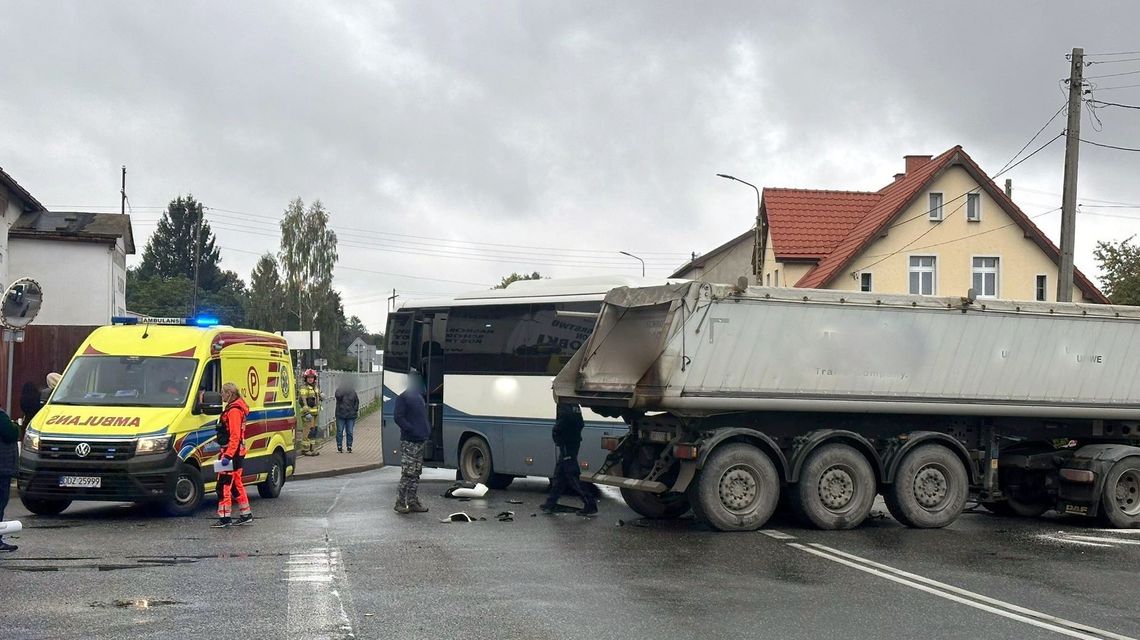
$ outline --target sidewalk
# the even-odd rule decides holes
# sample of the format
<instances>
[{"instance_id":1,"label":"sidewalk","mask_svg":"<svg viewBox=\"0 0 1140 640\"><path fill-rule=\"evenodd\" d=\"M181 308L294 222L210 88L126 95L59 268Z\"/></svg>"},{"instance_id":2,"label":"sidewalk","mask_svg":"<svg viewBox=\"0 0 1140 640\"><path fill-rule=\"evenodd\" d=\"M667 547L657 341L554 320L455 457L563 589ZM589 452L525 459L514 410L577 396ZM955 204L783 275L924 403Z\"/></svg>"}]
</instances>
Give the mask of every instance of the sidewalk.
<instances>
[{"instance_id":1,"label":"sidewalk","mask_svg":"<svg viewBox=\"0 0 1140 640\"><path fill-rule=\"evenodd\" d=\"M353 453L338 453L336 449L335 435L324 441L323 446L319 449L320 455L315 457L298 455L296 468L289 481L328 477L380 468L382 464L381 435L381 412L377 411L357 421L354 432Z\"/></svg>"}]
</instances>

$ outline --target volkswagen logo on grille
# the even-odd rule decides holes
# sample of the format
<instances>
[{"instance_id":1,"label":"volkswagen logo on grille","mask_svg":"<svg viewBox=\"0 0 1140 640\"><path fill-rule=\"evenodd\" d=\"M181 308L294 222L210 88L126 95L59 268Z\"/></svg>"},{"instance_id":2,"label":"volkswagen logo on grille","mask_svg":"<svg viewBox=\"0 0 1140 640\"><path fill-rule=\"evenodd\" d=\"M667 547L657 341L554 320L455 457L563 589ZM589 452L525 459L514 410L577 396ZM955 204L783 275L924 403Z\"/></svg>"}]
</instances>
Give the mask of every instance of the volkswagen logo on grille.
<instances>
[{"instance_id":1,"label":"volkswagen logo on grille","mask_svg":"<svg viewBox=\"0 0 1140 640\"><path fill-rule=\"evenodd\" d=\"M75 451L76 455L80 458L84 458L88 456L91 452L91 447L87 442L82 442L76 446Z\"/></svg>"}]
</instances>

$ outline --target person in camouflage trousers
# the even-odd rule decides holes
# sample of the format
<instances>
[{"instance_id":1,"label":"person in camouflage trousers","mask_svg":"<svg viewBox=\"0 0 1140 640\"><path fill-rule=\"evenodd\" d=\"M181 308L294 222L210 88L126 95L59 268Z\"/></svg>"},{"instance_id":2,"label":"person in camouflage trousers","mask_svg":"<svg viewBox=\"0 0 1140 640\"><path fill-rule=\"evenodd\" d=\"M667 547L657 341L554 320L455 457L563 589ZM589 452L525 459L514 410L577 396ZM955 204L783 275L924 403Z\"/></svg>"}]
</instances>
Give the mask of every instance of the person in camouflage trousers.
<instances>
[{"instance_id":1,"label":"person in camouflage trousers","mask_svg":"<svg viewBox=\"0 0 1140 640\"><path fill-rule=\"evenodd\" d=\"M408 388L396 398L394 416L401 433L401 476L398 487L398 495L394 510L401 514L428 512L428 508L421 503L417 493L427 441L431 434L423 382L418 373L413 370L409 374Z\"/></svg>"}]
</instances>

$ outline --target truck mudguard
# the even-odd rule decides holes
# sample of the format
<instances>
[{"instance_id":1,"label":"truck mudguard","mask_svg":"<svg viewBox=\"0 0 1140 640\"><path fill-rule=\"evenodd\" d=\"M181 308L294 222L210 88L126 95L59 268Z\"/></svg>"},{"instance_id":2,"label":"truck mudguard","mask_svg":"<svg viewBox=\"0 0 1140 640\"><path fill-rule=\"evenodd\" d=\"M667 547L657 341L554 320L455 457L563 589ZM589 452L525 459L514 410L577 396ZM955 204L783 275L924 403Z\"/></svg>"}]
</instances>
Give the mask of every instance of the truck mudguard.
<instances>
[{"instance_id":1,"label":"truck mudguard","mask_svg":"<svg viewBox=\"0 0 1140 640\"><path fill-rule=\"evenodd\" d=\"M709 438L700 441L697 467L702 469L710 453L721 443L730 440L750 442L770 456L778 471L785 481L791 481L790 467L786 458L780 448L772 438L758 431L748 428L740 427L738 428L728 428L715 430Z\"/></svg>"},{"instance_id":2,"label":"truck mudguard","mask_svg":"<svg viewBox=\"0 0 1140 640\"><path fill-rule=\"evenodd\" d=\"M980 482L980 475L965 446L959 441L944 433L923 431L915 431L907 434L907 438L903 445L887 456L884 462L886 473L883 477L884 484L893 483L899 463L911 449L923 444L936 443L944 445L956 454L962 461L966 468L971 484L976 484Z\"/></svg>"},{"instance_id":3,"label":"truck mudguard","mask_svg":"<svg viewBox=\"0 0 1140 640\"><path fill-rule=\"evenodd\" d=\"M823 444L838 442L852 446L865 455L875 472L877 481L882 482L885 476L883 463L874 446L864 437L852 431L832 429L820 429L806 434L801 438L797 438L791 460L791 468L789 478L790 482L798 482L804 462L810 453Z\"/></svg>"}]
</instances>

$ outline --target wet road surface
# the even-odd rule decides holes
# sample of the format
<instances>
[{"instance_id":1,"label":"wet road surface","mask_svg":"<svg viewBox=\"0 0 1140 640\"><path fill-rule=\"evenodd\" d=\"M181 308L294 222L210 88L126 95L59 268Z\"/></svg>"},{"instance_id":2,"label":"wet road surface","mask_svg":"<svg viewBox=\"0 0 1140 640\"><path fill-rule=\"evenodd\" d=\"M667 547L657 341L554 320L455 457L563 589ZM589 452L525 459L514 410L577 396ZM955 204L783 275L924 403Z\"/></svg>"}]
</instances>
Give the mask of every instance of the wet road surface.
<instances>
[{"instance_id":1,"label":"wet road surface","mask_svg":"<svg viewBox=\"0 0 1140 640\"><path fill-rule=\"evenodd\" d=\"M57 518L30 517L15 501L8 515L25 521L18 554L0 556L0 634L5 638L165 638L169 637L314 638L887 638L1140 638L1140 532L1106 531L1076 518L1021 520L970 512L945 530L921 531L900 527L877 505L877 516L854 531L820 532L779 516L760 533L724 534L704 530L689 520L650 522L639 519L608 489L599 517L533 515L544 496L545 480L524 480L481 501L461 502L439 498L452 474L428 471L420 490L432 513L401 517L392 511L397 468L368 473L289 484L278 500L254 500L255 525L213 531L209 510L189 519L161 519L127 506L79 503ZM461 510L486 521L443 524L439 519ZM513 521L500 522L495 516L506 509L516 512Z\"/></svg>"}]
</instances>

